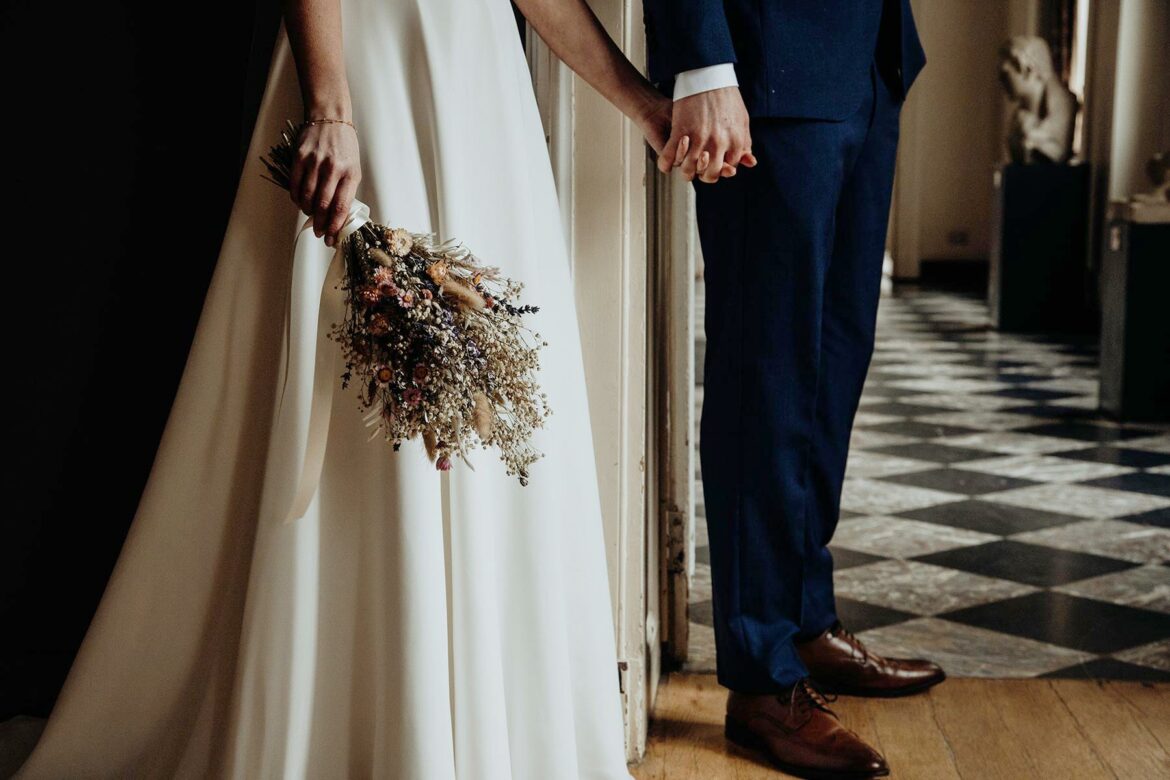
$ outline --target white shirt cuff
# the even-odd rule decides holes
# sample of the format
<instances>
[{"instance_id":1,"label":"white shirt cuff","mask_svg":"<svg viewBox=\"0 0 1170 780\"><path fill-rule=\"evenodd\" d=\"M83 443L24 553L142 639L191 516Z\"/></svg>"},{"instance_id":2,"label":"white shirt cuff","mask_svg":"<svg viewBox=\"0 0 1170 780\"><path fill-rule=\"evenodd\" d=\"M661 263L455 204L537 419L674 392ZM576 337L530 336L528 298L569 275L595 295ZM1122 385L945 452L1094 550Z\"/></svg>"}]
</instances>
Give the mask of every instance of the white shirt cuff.
<instances>
[{"instance_id":1,"label":"white shirt cuff","mask_svg":"<svg viewBox=\"0 0 1170 780\"><path fill-rule=\"evenodd\" d=\"M676 75L673 91L673 100L677 101L695 94L711 90L728 87L737 87L738 83L733 63L721 63L681 72Z\"/></svg>"}]
</instances>

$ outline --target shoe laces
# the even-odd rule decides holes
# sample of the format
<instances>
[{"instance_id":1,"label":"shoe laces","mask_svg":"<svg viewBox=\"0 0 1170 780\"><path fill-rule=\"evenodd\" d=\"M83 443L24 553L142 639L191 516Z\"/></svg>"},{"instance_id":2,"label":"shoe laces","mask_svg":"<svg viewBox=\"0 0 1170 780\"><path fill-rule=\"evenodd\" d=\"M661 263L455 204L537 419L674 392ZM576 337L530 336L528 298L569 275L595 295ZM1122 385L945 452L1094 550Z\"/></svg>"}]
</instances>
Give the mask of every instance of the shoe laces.
<instances>
[{"instance_id":1,"label":"shoe laces","mask_svg":"<svg viewBox=\"0 0 1170 780\"><path fill-rule=\"evenodd\" d=\"M834 629L834 633L845 639L850 646L854 655L858 657L861 664L867 663L871 657L869 650L852 632L845 628L842 624L838 623Z\"/></svg>"},{"instance_id":2,"label":"shoe laces","mask_svg":"<svg viewBox=\"0 0 1170 780\"><path fill-rule=\"evenodd\" d=\"M829 703L836 701L838 695L828 694L821 690L810 677L806 677L795 683L788 696L789 715L798 717L801 724L805 723L813 714L814 710L821 710L837 718L836 712L829 707Z\"/></svg>"}]
</instances>

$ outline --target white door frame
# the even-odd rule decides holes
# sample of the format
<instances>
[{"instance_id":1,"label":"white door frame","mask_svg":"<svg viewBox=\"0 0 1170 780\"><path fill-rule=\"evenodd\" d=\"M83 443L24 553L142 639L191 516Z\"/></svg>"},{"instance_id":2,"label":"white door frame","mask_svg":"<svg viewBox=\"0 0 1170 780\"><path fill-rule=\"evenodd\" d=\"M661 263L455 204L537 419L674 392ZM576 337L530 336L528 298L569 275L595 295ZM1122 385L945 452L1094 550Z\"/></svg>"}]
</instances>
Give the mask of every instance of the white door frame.
<instances>
[{"instance_id":1,"label":"white door frame","mask_svg":"<svg viewBox=\"0 0 1170 780\"><path fill-rule=\"evenodd\" d=\"M644 754L649 710L656 689L659 647L657 610L658 580L656 519L648 510L648 485L652 485L653 447L646 430L653 420L650 407L652 351L648 338L647 159L644 142L638 130L600 96L568 71L530 30L527 48L537 97L545 127L567 236L582 339L613 603L628 758L635 761ZM590 0L591 7L619 46L634 63L645 62L641 1L637 0Z\"/></svg>"},{"instance_id":2,"label":"white door frame","mask_svg":"<svg viewBox=\"0 0 1170 780\"><path fill-rule=\"evenodd\" d=\"M691 581L694 573L696 468L695 445L696 428L695 385L697 368L695 357L697 272L699 252L695 213L695 197L692 185L675 174L668 177L655 172L650 222L654 241L651 246L650 261L656 288L653 310L652 343L659 346L655 364L655 379L658 501L655 506L658 522L658 545L662 555L659 570L662 647L669 663L677 667L686 662L689 640L688 604Z\"/></svg>"}]
</instances>

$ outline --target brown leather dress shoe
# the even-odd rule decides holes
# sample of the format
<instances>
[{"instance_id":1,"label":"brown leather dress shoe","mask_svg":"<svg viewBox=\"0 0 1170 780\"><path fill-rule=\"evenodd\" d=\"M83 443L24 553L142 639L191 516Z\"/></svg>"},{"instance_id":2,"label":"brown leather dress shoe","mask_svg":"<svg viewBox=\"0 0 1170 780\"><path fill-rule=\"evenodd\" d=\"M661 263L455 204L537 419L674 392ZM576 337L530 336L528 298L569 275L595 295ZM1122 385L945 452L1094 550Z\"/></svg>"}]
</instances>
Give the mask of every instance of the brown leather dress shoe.
<instances>
[{"instance_id":1,"label":"brown leather dress shoe","mask_svg":"<svg viewBox=\"0 0 1170 780\"><path fill-rule=\"evenodd\" d=\"M814 685L806 677L785 694L753 695L731 692L728 699L725 726L726 738L740 746L765 753L776 767L792 775L813 780L867 780L888 775L889 770L884 758L857 735L843 726Z\"/></svg>"},{"instance_id":2,"label":"brown leather dress shoe","mask_svg":"<svg viewBox=\"0 0 1170 780\"><path fill-rule=\"evenodd\" d=\"M823 690L839 694L876 697L894 697L912 694L926 689L942 681L946 676L942 668L930 660L885 658L867 649L863 643L838 622L819 636L796 644L796 648L810 675Z\"/></svg>"}]
</instances>

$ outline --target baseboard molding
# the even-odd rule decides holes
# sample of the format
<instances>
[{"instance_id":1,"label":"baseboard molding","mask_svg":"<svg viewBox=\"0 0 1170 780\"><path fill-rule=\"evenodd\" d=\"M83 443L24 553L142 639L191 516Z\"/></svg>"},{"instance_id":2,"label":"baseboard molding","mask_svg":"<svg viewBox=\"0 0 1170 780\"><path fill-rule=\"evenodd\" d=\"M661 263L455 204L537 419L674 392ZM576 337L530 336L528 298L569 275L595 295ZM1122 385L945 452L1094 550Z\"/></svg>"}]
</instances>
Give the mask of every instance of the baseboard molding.
<instances>
[{"instance_id":1,"label":"baseboard molding","mask_svg":"<svg viewBox=\"0 0 1170 780\"><path fill-rule=\"evenodd\" d=\"M911 279L899 279L899 281L913 281L925 286L976 292L986 292L988 284L989 264L988 259L923 259L920 264L918 277Z\"/></svg>"}]
</instances>

